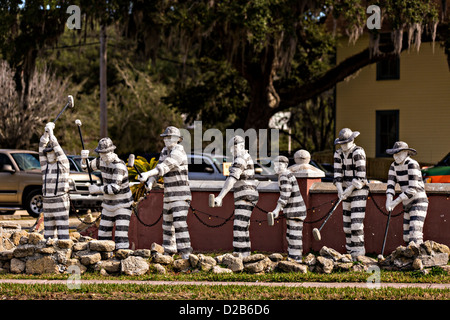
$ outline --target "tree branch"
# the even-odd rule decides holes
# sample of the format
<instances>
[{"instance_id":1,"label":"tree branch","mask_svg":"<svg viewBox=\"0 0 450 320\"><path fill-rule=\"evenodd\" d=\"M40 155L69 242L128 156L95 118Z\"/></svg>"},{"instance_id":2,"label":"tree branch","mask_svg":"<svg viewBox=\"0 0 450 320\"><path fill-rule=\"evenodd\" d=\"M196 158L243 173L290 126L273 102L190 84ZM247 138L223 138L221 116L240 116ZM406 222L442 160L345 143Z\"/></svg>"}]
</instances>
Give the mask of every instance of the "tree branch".
<instances>
[{"instance_id":1,"label":"tree branch","mask_svg":"<svg viewBox=\"0 0 450 320\"><path fill-rule=\"evenodd\" d=\"M373 55L371 56L369 47L368 48L344 60L315 81L306 84L300 87L293 88L287 91L281 91L279 94L281 101L279 107L273 110L273 114L291 107L297 106L301 103L306 101L329 89L333 88L338 82L342 81L347 77L353 74L362 68L373 63L396 56L396 53L383 53L379 55Z\"/></svg>"}]
</instances>

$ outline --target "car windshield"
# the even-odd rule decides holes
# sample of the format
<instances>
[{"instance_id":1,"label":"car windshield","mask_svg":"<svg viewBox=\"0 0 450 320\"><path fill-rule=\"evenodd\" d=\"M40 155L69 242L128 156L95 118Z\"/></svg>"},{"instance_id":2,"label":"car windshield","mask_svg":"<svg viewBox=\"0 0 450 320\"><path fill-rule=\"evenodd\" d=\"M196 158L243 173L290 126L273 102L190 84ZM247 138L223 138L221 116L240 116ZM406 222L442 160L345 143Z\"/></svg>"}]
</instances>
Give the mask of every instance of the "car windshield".
<instances>
[{"instance_id":1,"label":"car windshield","mask_svg":"<svg viewBox=\"0 0 450 320\"><path fill-rule=\"evenodd\" d=\"M38 154L30 153L12 153L12 156L17 164L21 170L25 171L29 170L40 169L40 165L39 158Z\"/></svg>"},{"instance_id":2,"label":"car windshield","mask_svg":"<svg viewBox=\"0 0 450 320\"><path fill-rule=\"evenodd\" d=\"M219 155L217 156L212 156L211 158L216 165L221 174L223 171L223 163L226 162L227 162L227 158L224 156Z\"/></svg>"},{"instance_id":3,"label":"car windshield","mask_svg":"<svg viewBox=\"0 0 450 320\"><path fill-rule=\"evenodd\" d=\"M438 162L437 166L450 166L450 152L448 155L447 153L447 157L446 155L442 160Z\"/></svg>"},{"instance_id":4,"label":"car windshield","mask_svg":"<svg viewBox=\"0 0 450 320\"><path fill-rule=\"evenodd\" d=\"M83 171L81 167L81 159L82 161L81 157L77 156L70 157L72 158L72 159L75 163L77 167L77 171L83 172L81 171ZM95 159L95 157L91 156L87 158L89 159L87 160L91 161Z\"/></svg>"}]
</instances>

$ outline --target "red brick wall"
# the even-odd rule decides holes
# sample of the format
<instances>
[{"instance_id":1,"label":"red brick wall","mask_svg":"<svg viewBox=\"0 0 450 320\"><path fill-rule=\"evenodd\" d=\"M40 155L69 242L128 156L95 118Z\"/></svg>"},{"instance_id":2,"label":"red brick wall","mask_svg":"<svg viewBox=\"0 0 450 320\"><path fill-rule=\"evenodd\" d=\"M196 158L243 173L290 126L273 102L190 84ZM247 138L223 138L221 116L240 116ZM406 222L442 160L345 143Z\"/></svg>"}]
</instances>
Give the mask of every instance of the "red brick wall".
<instances>
[{"instance_id":1,"label":"red brick wall","mask_svg":"<svg viewBox=\"0 0 450 320\"><path fill-rule=\"evenodd\" d=\"M197 252L232 252L233 220L228 221L222 226L216 228L212 227L223 223L232 214L234 207L233 194L229 193L223 201L223 206L219 208L209 208L208 201L209 191L192 191L193 200L191 204L196 211L198 218L190 211L187 220L193 249ZM322 221L313 224L307 223L324 216L332 206L331 201L337 199L337 193L331 189L323 191L311 190L311 186L321 180L313 179L299 179L299 183L303 197L309 210L304 225L303 237L304 255L312 250L319 251L322 246L327 246L345 253L345 238L342 228L342 205L338 207L321 232L322 240L318 242L312 238L312 229L321 225ZM444 191L436 192L427 192L430 203L424 229L424 240L433 240L450 246L450 201L447 196L450 192L450 185L444 185ZM250 233L252 245L252 250L267 252L287 252L287 243L285 238L286 224L285 219L279 219L272 228L267 225L265 212L255 208L251 218ZM373 191L371 186L371 197L367 202L365 222L365 245L367 253L380 253L384 235L387 217L380 212L375 205L373 199L384 211L385 197L384 191L378 186ZM136 216L132 214L129 232L130 244L134 243L136 249L143 248L149 248L152 242L162 243L162 219L154 226L148 227L139 222ZM153 190L147 198L139 204L139 217L145 224L153 224L161 216L163 195L162 190ZM385 251L385 255L393 250L399 245L404 245L402 237L403 227L403 215L391 218ZM260 196L257 206L269 212L274 209L279 196L278 192L260 192ZM394 210L393 215L401 211L401 205Z\"/></svg>"}]
</instances>

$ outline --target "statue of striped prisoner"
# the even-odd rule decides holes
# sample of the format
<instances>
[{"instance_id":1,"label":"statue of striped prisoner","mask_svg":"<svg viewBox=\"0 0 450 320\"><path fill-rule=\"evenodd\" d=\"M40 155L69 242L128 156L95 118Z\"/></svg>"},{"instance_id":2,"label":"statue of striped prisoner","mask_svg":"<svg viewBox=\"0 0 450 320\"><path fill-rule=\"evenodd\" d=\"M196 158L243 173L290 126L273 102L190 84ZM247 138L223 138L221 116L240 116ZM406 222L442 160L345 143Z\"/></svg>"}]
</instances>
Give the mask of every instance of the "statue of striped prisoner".
<instances>
[{"instance_id":1,"label":"statue of striped prisoner","mask_svg":"<svg viewBox=\"0 0 450 320\"><path fill-rule=\"evenodd\" d=\"M100 170L102 177L103 185L89 185L89 192L92 194L103 194L101 218L98 233L98 240L112 240L112 232L115 224L115 229L114 240L116 244L116 249L129 249L128 233L133 199L131 191L129 187L128 170L124 161L120 159L114 152L116 148L110 138L106 137L99 141L98 146L95 150L100 156L93 160L88 162L89 150L82 150L81 154L82 158L82 166L83 170L87 169L88 164L92 171Z\"/></svg>"},{"instance_id":2,"label":"statue of striped prisoner","mask_svg":"<svg viewBox=\"0 0 450 320\"><path fill-rule=\"evenodd\" d=\"M303 221L305 220L307 213L306 206L304 202L295 176L288 168L289 161L287 157L283 156L278 156L274 161L274 169L278 176L278 182L280 190L280 196L277 202L276 208L269 214L273 214L273 219L277 218L281 209L286 217L287 225L286 236L288 244L288 257L298 262L302 262L303 242L302 243L303 231Z\"/></svg>"},{"instance_id":3,"label":"statue of striped prisoner","mask_svg":"<svg viewBox=\"0 0 450 320\"><path fill-rule=\"evenodd\" d=\"M165 146L161 152L158 163L155 168L149 171L141 173L140 182L147 182L147 190L150 190L156 181L158 176L162 176L164 180L163 228L163 247L166 254L174 254L178 252L184 259L188 258L192 250L187 222L188 211L192 200L188 176L188 160L183 146L178 143L182 141L181 133L179 129L173 126L168 126L162 135Z\"/></svg>"},{"instance_id":4,"label":"statue of striped prisoner","mask_svg":"<svg viewBox=\"0 0 450 320\"><path fill-rule=\"evenodd\" d=\"M366 155L363 148L355 145L354 140L360 133L357 131L353 132L347 128L343 128L334 143L342 147L337 149L334 154L334 184L337 186L338 196L342 201L343 213L343 228L346 239L346 249L351 255L354 260L361 255L365 255L364 232L364 222L367 198L368 196L368 183L366 177Z\"/></svg>"},{"instance_id":5,"label":"statue of striped prisoner","mask_svg":"<svg viewBox=\"0 0 450 320\"><path fill-rule=\"evenodd\" d=\"M69 185L68 180L70 168L69 161L53 133L55 125L52 121L46 124L44 134L41 136L39 146L39 157L43 178L43 185L42 189L43 199L44 229L44 236L46 239L53 238L56 230L58 239L69 239L69 219L70 201L68 193L69 189Z\"/></svg>"},{"instance_id":6,"label":"statue of striped prisoner","mask_svg":"<svg viewBox=\"0 0 450 320\"><path fill-rule=\"evenodd\" d=\"M247 150L245 150L245 139L240 136L236 136L229 140L228 147L234 158L233 163L229 169L229 176L226 180L224 185L220 193L215 199L215 206L221 206L223 199L230 190L234 187L234 197L235 213L233 229L233 249L235 253L240 253L243 257L251 255L251 245L249 231L251 214L259 198L259 194L256 188L256 182L253 177L255 173L253 160Z\"/></svg>"},{"instance_id":7,"label":"statue of striped prisoner","mask_svg":"<svg viewBox=\"0 0 450 320\"><path fill-rule=\"evenodd\" d=\"M409 157L418 153L415 149L409 148L408 144L402 141L398 141L394 145L392 149L387 149L386 153L393 155L394 161L391 165L388 173L386 209L391 212L398 204L403 203L404 212L403 229L403 240L407 243L414 242L417 244L423 243L423 229L428 207L428 201L423 182L420 167L417 161ZM400 184L401 194L394 200L396 183Z\"/></svg>"}]
</instances>

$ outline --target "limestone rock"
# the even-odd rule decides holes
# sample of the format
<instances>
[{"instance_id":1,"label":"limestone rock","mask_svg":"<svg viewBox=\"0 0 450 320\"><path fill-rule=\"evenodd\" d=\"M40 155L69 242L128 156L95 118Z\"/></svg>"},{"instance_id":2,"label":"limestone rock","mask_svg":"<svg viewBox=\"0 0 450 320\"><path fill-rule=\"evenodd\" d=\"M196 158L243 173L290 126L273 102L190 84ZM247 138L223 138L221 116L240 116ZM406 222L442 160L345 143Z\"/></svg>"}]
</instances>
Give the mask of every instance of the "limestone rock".
<instances>
[{"instance_id":1,"label":"limestone rock","mask_svg":"<svg viewBox=\"0 0 450 320\"><path fill-rule=\"evenodd\" d=\"M24 244L19 244L14 250L14 257L19 258L27 257L28 256L32 256L35 252L36 248L34 245Z\"/></svg>"},{"instance_id":2,"label":"limestone rock","mask_svg":"<svg viewBox=\"0 0 450 320\"><path fill-rule=\"evenodd\" d=\"M278 262L283 260L283 256L279 253L273 253L268 256L270 260L274 262Z\"/></svg>"},{"instance_id":3,"label":"limestone rock","mask_svg":"<svg viewBox=\"0 0 450 320\"><path fill-rule=\"evenodd\" d=\"M74 244L72 248L74 252L75 251L80 251L87 250L89 246L88 242L78 242Z\"/></svg>"},{"instance_id":4,"label":"limestone rock","mask_svg":"<svg viewBox=\"0 0 450 320\"><path fill-rule=\"evenodd\" d=\"M36 245L37 244L42 240L44 240L44 236L42 234L35 232L33 232L28 234L28 243Z\"/></svg>"},{"instance_id":5,"label":"limestone rock","mask_svg":"<svg viewBox=\"0 0 450 320\"><path fill-rule=\"evenodd\" d=\"M262 260L258 260L258 261L245 264L244 265L244 269L246 272L253 273L260 273L265 271L266 267L270 264L271 260L268 258L266 257Z\"/></svg>"},{"instance_id":6,"label":"limestone rock","mask_svg":"<svg viewBox=\"0 0 450 320\"><path fill-rule=\"evenodd\" d=\"M227 268L224 268L217 265L215 265L214 267L213 265L212 272L215 274L229 273L233 273L233 271Z\"/></svg>"},{"instance_id":7,"label":"limestone rock","mask_svg":"<svg viewBox=\"0 0 450 320\"><path fill-rule=\"evenodd\" d=\"M116 258L121 259L125 259L129 256L133 254L133 250L129 249L118 249L115 253Z\"/></svg>"},{"instance_id":8,"label":"limestone rock","mask_svg":"<svg viewBox=\"0 0 450 320\"><path fill-rule=\"evenodd\" d=\"M334 268L339 269L344 271L348 271L353 267L353 263L351 262L337 262L334 264Z\"/></svg>"},{"instance_id":9,"label":"limestone rock","mask_svg":"<svg viewBox=\"0 0 450 320\"><path fill-rule=\"evenodd\" d=\"M100 261L95 264L95 270L100 271L103 269L109 273L115 273L120 271L121 269L121 261L116 259L110 259L108 260L104 260Z\"/></svg>"},{"instance_id":10,"label":"limestone rock","mask_svg":"<svg viewBox=\"0 0 450 320\"><path fill-rule=\"evenodd\" d=\"M24 272L26 265L26 263L20 259L14 258L12 258L10 264L10 272L18 274Z\"/></svg>"},{"instance_id":11,"label":"limestone rock","mask_svg":"<svg viewBox=\"0 0 450 320\"><path fill-rule=\"evenodd\" d=\"M157 252L153 255L152 260L154 263L158 263L164 265L172 264L173 263L173 259L172 256L168 255L165 255L158 252Z\"/></svg>"},{"instance_id":12,"label":"limestone rock","mask_svg":"<svg viewBox=\"0 0 450 320\"><path fill-rule=\"evenodd\" d=\"M129 275L141 275L145 274L149 270L149 266L146 260L143 258L139 256L129 256L129 257L123 260L121 260L121 272L126 274Z\"/></svg>"},{"instance_id":13,"label":"limestone rock","mask_svg":"<svg viewBox=\"0 0 450 320\"><path fill-rule=\"evenodd\" d=\"M73 250L69 248L67 249L55 249L55 257L59 263L66 264L67 260L71 258L72 251Z\"/></svg>"},{"instance_id":14,"label":"limestone rock","mask_svg":"<svg viewBox=\"0 0 450 320\"><path fill-rule=\"evenodd\" d=\"M0 251L0 261L4 261L11 260L14 256L14 250L3 250L5 251Z\"/></svg>"},{"instance_id":15,"label":"limestone rock","mask_svg":"<svg viewBox=\"0 0 450 320\"><path fill-rule=\"evenodd\" d=\"M278 262L277 268L285 272L294 272L307 273L308 271L308 266L292 261L282 261Z\"/></svg>"},{"instance_id":16,"label":"limestone rock","mask_svg":"<svg viewBox=\"0 0 450 320\"><path fill-rule=\"evenodd\" d=\"M199 254L198 257L199 257L199 261L198 266L201 270L206 271L208 271L212 269L217 263L215 259L209 256L206 256L202 254Z\"/></svg>"},{"instance_id":17,"label":"limestone rock","mask_svg":"<svg viewBox=\"0 0 450 320\"><path fill-rule=\"evenodd\" d=\"M173 266L174 270L179 271L181 271L188 270L191 266L189 259L178 259L173 262Z\"/></svg>"},{"instance_id":18,"label":"limestone rock","mask_svg":"<svg viewBox=\"0 0 450 320\"><path fill-rule=\"evenodd\" d=\"M345 263L349 263L353 261L351 254L342 254L340 259L339 262Z\"/></svg>"},{"instance_id":19,"label":"limestone rock","mask_svg":"<svg viewBox=\"0 0 450 320\"><path fill-rule=\"evenodd\" d=\"M81 236L82 235L78 232L70 232L69 236L72 241L74 241L74 242L79 240Z\"/></svg>"},{"instance_id":20,"label":"limestone rock","mask_svg":"<svg viewBox=\"0 0 450 320\"><path fill-rule=\"evenodd\" d=\"M24 230L18 230L14 232L11 235L10 239L14 245L14 246L18 246L21 238L28 235L28 232Z\"/></svg>"},{"instance_id":21,"label":"limestone rock","mask_svg":"<svg viewBox=\"0 0 450 320\"><path fill-rule=\"evenodd\" d=\"M365 265L361 264L356 264L352 266L351 270L355 272L366 272L368 269L369 268Z\"/></svg>"},{"instance_id":22,"label":"limestone rock","mask_svg":"<svg viewBox=\"0 0 450 320\"><path fill-rule=\"evenodd\" d=\"M358 261L364 264L365 265L369 265L367 266L373 265L377 265L378 263L378 261L376 259L369 257L361 255L359 256L357 256L357 261Z\"/></svg>"},{"instance_id":23,"label":"limestone rock","mask_svg":"<svg viewBox=\"0 0 450 320\"><path fill-rule=\"evenodd\" d=\"M43 254L54 254L56 251L54 247L52 245L51 247L47 247L39 248L35 251L38 253Z\"/></svg>"},{"instance_id":24,"label":"limestone rock","mask_svg":"<svg viewBox=\"0 0 450 320\"><path fill-rule=\"evenodd\" d=\"M223 258L222 264L234 272L239 272L243 270L244 268L242 258L233 256L232 254L225 254Z\"/></svg>"},{"instance_id":25,"label":"limestone rock","mask_svg":"<svg viewBox=\"0 0 450 320\"><path fill-rule=\"evenodd\" d=\"M64 249L71 249L74 245L74 244L73 240L69 239L61 239L56 242L56 246L59 248Z\"/></svg>"},{"instance_id":26,"label":"limestone rock","mask_svg":"<svg viewBox=\"0 0 450 320\"><path fill-rule=\"evenodd\" d=\"M309 266L314 266L316 264L317 260L315 255L311 253L309 253L304 259L304 263Z\"/></svg>"},{"instance_id":27,"label":"limestone rock","mask_svg":"<svg viewBox=\"0 0 450 320\"><path fill-rule=\"evenodd\" d=\"M419 258L417 258L413 261L413 265L412 266L414 270L423 270L423 264L421 259Z\"/></svg>"},{"instance_id":28,"label":"limestone rock","mask_svg":"<svg viewBox=\"0 0 450 320\"><path fill-rule=\"evenodd\" d=\"M253 254L248 256L247 256L242 259L242 260L244 264L257 262L265 259L267 257L263 254Z\"/></svg>"},{"instance_id":29,"label":"limestone rock","mask_svg":"<svg viewBox=\"0 0 450 320\"><path fill-rule=\"evenodd\" d=\"M105 252L109 252L114 251L115 247L115 242L111 240L93 240L89 242L89 249L93 251Z\"/></svg>"},{"instance_id":30,"label":"limestone rock","mask_svg":"<svg viewBox=\"0 0 450 320\"><path fill-rule=\"evenodd\" d=\"M198 264L199 260L199 257L198 256L194 254L190 254L189 256L189 260L192 268L196 268Z\"/></svg>"},{"instance_id":31,"label":"limestone rock","mask_svg":"<svg viewBox=\"0 0 450 320\"><path fill-rule=\"evenodd\" d=\"M165 267L160 264L156 263L158 264L154 264L155 269L158 274L165 274L166 272L166 271Z\"/></svg>"},{"instance_id":32,"label":"limestone rock","mask_svg":"<svg viewBox=\"0 0 450 320\"><path fill-rule=\"evenodd\" d=\"M164 254L164 248L160 245L154 242L154 243L151 244L151 246L150 250L153 252L157 252L161 254Z\"/></svg>"},{"instance_id":33,"label":"limestone rock","mask_svg":"<svg viewBox=\"0 0 450 320\"><path fill-rule=\"evenodd\" d=\"M410 242L403 252L403 256L410 258L418 256L420 253L420 245L415 244L414 242Z\"/></svg>"},{"instance_id":34,"label":"limestone rock","mask_svg":"<svg viewBox=\"0 0 450 320\"><path fill-rule=\"evenodd\" d=\"M135 256L139 256L146 259L150 258L151 254L151 250L147 249L136 249L138 250L133 250L135 251L131 254Z\"/></svg>"},{"instance_id":35,"label":"limestone rock","mask_svg":"<svg viewBox=\"0 0 450 320\"><path fill-rule=\"evenodd\" d=\"M447 245L438 243L437 242L433 242L433 246L432 247L433 251L440 253L447 253L450 257L450 249Z\"/></svg>"},{"instance_id":36,"label":"limestone rock","mask_svg":"<svg viewBox=\"0 0 450 320\"><path fill-rule=\"evenodd\" d=\"M78 269L80 274L82 274L87 271L87 267L82 264L81 264L80 260L79 260L75 258L71 258L73 259L68 259L66 262L67 270L64 272L68 273L67 269L71 266L76 266Z\"/></svg>"},{"instance_id":37,"label":"limestone rock","mask_svg":"<svg viewBox=\"0 0 450 320\"><path fill-rule=\"evenodd\" d=\"M334 267L334 264L332 259L326 258L322 256L318 256L317 258L317 262L316 267L318 267L319 272L327 273L331 273Z\"/></svg>"},{"instance_id":38,"label":"limestone rock","mask_svg":"<svg viewBox=\"0 0 450 320\"><path fill-rule=\"evenodd\" d=\"M51 256L42 256L36 255L32 257L27 259L26 264L26 273L29 274L34 274L55 273L59 273L59 269L56 260Z\"/></svg>"},{"instance_id":39,"label":"limestone rock","mask_svg":"<svg viewBox=\"0 0 450 320\"><path fill-rule=\"evenodd\" d=\"M101 255L99 252L95 252L87 250L83 251L79 251L75 253L74 254L75 257L78 258L83 265L88 265L95 264L101 260Z\"/></svg>"},{"instance_id":40,"label":"limestone rock","mask_svg":"<svg viewBox=\"0 0 450 320\"><path fill-rule=\"evenodd\" d=\"M331 259L334 261L339 261L342 257L342 255L337 251L331 248L329 248L325 246L323 246L319 252L320 256Z\"/></svg>"},{"instance_id":41,"label":"limestone rock","mask_svg":"<svg viewBox=\"0 0 450 320\"><path fill-rule=\"evenodd\" d=\"M436 266L445 265L448 263L449 257L447 253L435 253L432 255L423 255L419 257L421 260L424 267L429 267Z\"/></svg>"},{"instance_id":42,"label":"limestone rock","mask_svg":"<svg viewBox=\"0 0 450 320\"><path fill-rule=\"evenodd\" d=\"M400 256L393 261L393 266L401 270L408 270L412 269L412 265L414 260L413 258L403 257L405 256Z\"/></svg>"}]
</instances>

